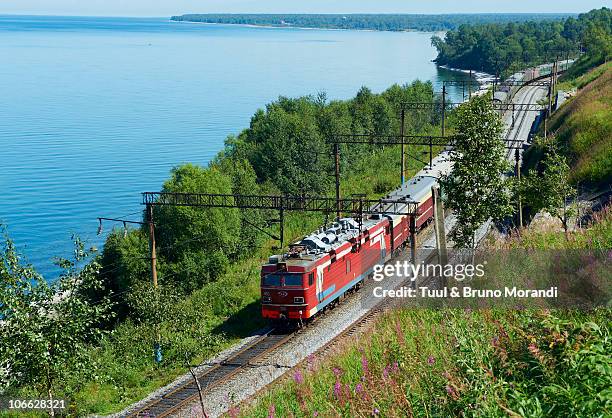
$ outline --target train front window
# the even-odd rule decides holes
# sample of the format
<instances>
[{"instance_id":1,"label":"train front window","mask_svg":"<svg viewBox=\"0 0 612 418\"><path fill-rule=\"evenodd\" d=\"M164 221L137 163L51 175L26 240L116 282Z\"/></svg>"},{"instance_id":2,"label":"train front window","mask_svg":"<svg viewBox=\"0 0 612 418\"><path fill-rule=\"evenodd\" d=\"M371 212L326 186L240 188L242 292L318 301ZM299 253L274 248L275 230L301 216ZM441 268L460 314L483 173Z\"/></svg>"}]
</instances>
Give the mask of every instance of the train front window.
<instances>
[{"instance_id":1,"label":"train front window","mask_svg":"<svg viewBox=\"0 0 612 418\"><path fill-rule=\"evenodd\" d=\"M285 274L284 277L284 285L287 286L302 286L303 284L303 278L302 274Z\"/></svg>"},{"instance_id":2,"label":"train front window","mask_svg":"<svg viewBox=\"0 0 612 418\"><path fill-rule=\"evenodd\" d=\"M281 275L271 274L264 276L263 281L263 285L266 286L273 286L280 287L281 285Z\"/></svg>"}]
</instances>

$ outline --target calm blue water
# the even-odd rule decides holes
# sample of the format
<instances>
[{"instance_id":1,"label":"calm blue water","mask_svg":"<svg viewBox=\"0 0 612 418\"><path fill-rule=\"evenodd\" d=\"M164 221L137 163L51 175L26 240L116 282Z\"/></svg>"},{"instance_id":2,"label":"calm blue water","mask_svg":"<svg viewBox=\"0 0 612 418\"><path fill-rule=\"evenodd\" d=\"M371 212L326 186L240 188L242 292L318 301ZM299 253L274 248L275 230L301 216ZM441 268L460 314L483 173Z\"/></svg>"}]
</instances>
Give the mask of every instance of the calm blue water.
<instances>
[{"instance_id":1,"label":"calm blue water","mask_svg":"<svg viewBox=\"0 0 612 418\"><path fill-rule=\"evenodd\" d=\"M139 218L141 191L157 191L172 167L184 162L205 164L221 149L225 137L247 127L252 113L280 95L295 96L326 91L329 98L350 98L363 84L378 92L395 83L409 82L417 78L440 84L442 78L465 76L438 70L430 61L435 57L429 34L255 28L176 23L163 19L142 19L0 16L0 218L21 251L42 273L51 278L58 275L51 258L71 255L70 234L77 233L92 246L100 246L104 237L96 237L97 216Z\"/></svg>"}]
</instances>

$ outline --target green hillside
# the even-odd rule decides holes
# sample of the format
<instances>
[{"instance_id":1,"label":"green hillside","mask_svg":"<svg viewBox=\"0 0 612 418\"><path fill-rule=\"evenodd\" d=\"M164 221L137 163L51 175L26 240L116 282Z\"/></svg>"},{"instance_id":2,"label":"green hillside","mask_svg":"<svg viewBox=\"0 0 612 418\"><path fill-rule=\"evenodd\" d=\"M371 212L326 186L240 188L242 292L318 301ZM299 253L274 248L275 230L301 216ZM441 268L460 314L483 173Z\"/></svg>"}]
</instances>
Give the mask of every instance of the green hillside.
<instances>
[{"instance_id":1,"label":"green hillside","mask_svg":"<svg viewBox=\"0 0 612 418\"><path fill-rule=\"evenodd\" d=\"M565 86L574 85L580 89L574 98L559 109L553 116L550 123L550 129L556 137L560 145L570 159L574 168L573 179L576 183L605 184L611 184L612 178L612 63L607 63L576 79L566 82Z\"/></svg>"}]
</instances>

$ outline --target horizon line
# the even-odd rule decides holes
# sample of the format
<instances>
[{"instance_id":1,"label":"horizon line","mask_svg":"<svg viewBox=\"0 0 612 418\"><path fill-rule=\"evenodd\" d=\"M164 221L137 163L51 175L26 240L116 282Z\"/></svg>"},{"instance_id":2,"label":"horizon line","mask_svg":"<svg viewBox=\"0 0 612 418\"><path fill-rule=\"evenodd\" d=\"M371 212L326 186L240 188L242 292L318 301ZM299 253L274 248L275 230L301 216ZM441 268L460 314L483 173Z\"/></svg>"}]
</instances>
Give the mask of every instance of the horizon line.
<instances>
[{"instance_id":1,"label":"horizon line","mask_svg":"<svg viewBox=\"0 0 612 418\"><path fill-rule=\"evenodd\" d=\"M112 18L170 18L174 16L197 15L303 15L307 16L326 15L341 15L345 16L356 15L360 15L383 16L387 15L406 16L434 16L457 15L469 16L472 15L576 15L587 12L473 12L469 13L461 12L433 13L364 13L360 12L344 13L298 13L294 12L284 13L279 12L271 13L241 12L210 12L202 13L192 12L170 15L107 15L85 14L74 14L22 13L8 13L0 12L0 16L42 17L89 17Z\"/></svg>"}]
</instances>

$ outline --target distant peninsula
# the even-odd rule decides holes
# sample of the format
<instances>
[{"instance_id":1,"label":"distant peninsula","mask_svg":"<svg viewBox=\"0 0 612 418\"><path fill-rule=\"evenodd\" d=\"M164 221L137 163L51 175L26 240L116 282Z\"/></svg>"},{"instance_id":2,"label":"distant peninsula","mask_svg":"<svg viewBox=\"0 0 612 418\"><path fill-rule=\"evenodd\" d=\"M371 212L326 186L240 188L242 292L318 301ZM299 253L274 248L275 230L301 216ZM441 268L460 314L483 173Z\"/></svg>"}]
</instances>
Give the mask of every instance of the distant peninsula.
<instances>
[{"instance_id":1,"label":"distant peninsula","mask_svg":"<svg viewBox=\"0 0 612 418\"><path fill-rule=\"evenodd\" d=\"M561 20L576 14L529 14L444 14L434 15L400 14L260 14L187 14L180 16L173 16L171 20L179 22L192 22L214 24L224 24L247 25L274 27L285 27L331 29L394 31L424 31L431 32L453 30L465 24L511 23L510 22L520 23L528 21Z\"/></svg>"}]
</instances>

